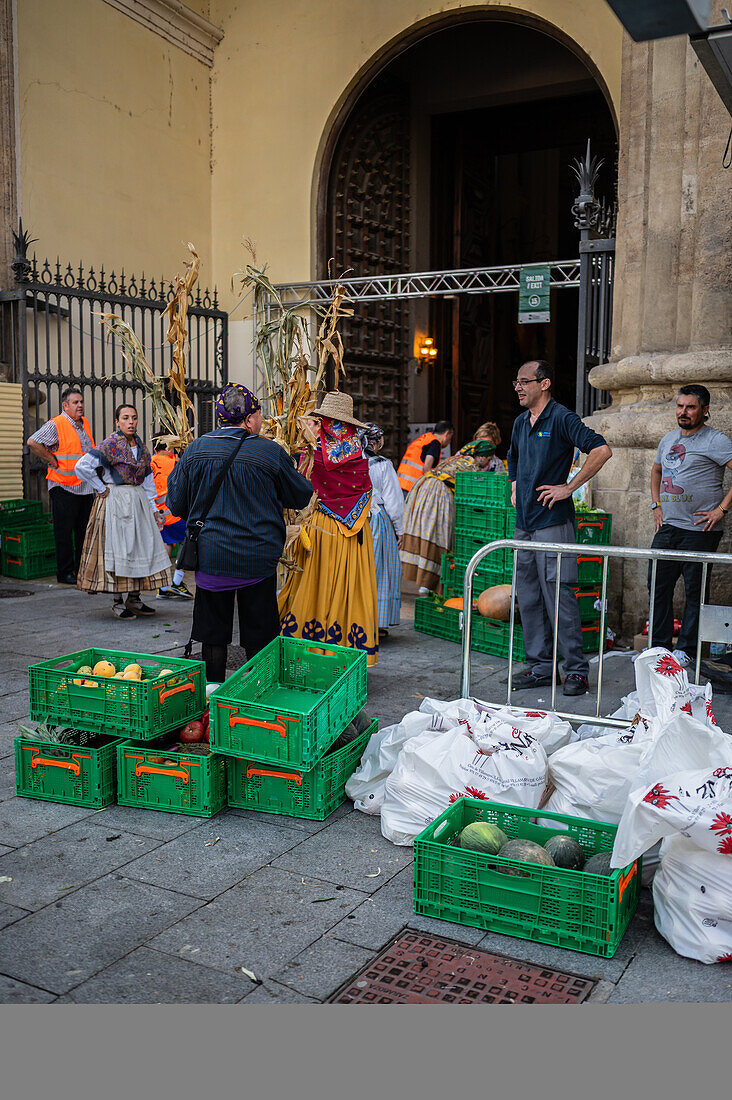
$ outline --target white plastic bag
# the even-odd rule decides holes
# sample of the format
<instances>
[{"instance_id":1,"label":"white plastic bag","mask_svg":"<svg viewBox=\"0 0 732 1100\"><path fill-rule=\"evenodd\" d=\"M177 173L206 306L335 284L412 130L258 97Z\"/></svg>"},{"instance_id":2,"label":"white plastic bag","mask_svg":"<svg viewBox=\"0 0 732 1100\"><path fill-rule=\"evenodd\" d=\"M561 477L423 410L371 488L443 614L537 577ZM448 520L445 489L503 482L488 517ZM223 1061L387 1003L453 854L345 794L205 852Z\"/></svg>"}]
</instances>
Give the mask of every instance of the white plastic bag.
<instances>
[{"instance_id":1,"label":"white plastic bag","mask_svg":"<svg viewBox=\"0 0 732 1100\"><path fill-rule=\"evenodd\" d=\"M408 713L400 723L386 727L372 734L365 748L359 765L346 783L345 794L354 801L355 809L368 814L379 814L383 802L385 784L395 765L399 754L408 740L427 730L432 730L436 733L443 731L442 718L439 714L427 714L416 711Z\"/></svg>"},{"instance_id":2,"label":"white plastic bag","mask_svg":"<svg viewBox=\"0 0 732 1100\"><path fill-rule=\"evenodd\" d=\"M732 962L732 860L720 854L702 850L687 838L677 835L663 842L661 864L653 882L654 921L658 931L678 954L709 964L716 962Z\"/></svg>"},{"instance_id":3,"label":"white plastic bag","mask_svg":"<svg viewBox=\"0 0 732 1100\"><path fill-rule=\"evenodd\" d=\"M635 674L640 713L647 717L657 717L664 720L682 709L691 715L691 694L687 673L671 652L663 647L655 647L643 651L635 660Z\"/></svg>"},{"instance_id":4,"label":"white plastic bag","mask_svg":"<svg viewBox=\"0 0 732 1100\"><path fill-rule=\"evenodd\" d=\"M630 794L616 834L611 863L612 867L623 867L659 840L680 833L694 841L697 847L723 855L728 859L732 876L732 767L721 766L674 773L655 781L648 787L641 787Z\"/></svg>"},{"instance_id":5,"label":"white plastic bag","mask_svg":"<svg viewBox=\"0 0 732 1100\"><path fill-rule=\"evenodd\" d=\"M547 760L543 747L533 737L518 730L508 739L493 738L482 723L471 724L472 737L467 722L434 737L430 731L412 739L405 744L385 785L385 795L381 810L381 832L387 839L398 845L411 845L417 834L453 801L465 796L495 800L521 806L537 807L546 784Z\"/></svg>"},{"instance_id":6,"label":"white plastic bag","mask_svg":"<svg viewBox=\"0 0 732 1100\"><path fill-rule=\"evenodd\" d=\"M600 821L617 821L622 814L643 749L642 744L636 744L631 733L615 732L604 736L568 745L554 753L549 762L549 778L556 790L545 807L555 811L559 795L565 805L572 805L573 811L556 812L573 812L578 816Z\"/></svg>"},{"instance_id":7,"label":"white plastic bag","mask_svg":"<svg viewBox=\"0 0 732 1100\"><path fill-rule=\"evenodd\" d=\"M732 738L713 723L698 720L685 711L678 711L665 720L655 719L651 736L643 740L643 750L639 763L637 777L634 787L647 787L659 778L679 772L690 772L702 769L712 770L717 767L732 766ZM635 742L640 744L640 739L636 737Z\"/></svg>"},{"instance_id":8,"label":"white plastic bag","mask_svg":"<svg viewBox=\"0 0 732 1100\"><path fill-rule=\"evenodd\" d=\"M558 749L569 743L572 731L570 723L561 719L554 712L527 710L516 707L487 707L479 702L476 707L483 717L496 718L504 723L508 731L515 728L529 734L541 743L548 757Z\"/></svg>"}]
</instances>

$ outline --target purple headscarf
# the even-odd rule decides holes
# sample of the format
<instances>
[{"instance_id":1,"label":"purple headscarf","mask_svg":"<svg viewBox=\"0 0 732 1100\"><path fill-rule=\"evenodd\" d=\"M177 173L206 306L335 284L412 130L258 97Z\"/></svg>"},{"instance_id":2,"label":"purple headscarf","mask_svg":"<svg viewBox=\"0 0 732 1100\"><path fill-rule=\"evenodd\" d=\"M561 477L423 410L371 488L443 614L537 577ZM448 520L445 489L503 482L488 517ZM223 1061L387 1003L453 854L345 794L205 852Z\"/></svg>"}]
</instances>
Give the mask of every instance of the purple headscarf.
<instances>
[{"instance_id":1,"label":"purple headscarf","mask_svg":"<svg viewBox=\"0 0 732 1100\"><path fill-rule=\"evenodd\" d=\"M261 404L254 394L244 386L236 383L230 383L224 387L216 402L217 426L238 425L249 415L261 410ZM233 393L237 396L231 410L227 409L223 401Z\"/></svg>"}]
</instances>

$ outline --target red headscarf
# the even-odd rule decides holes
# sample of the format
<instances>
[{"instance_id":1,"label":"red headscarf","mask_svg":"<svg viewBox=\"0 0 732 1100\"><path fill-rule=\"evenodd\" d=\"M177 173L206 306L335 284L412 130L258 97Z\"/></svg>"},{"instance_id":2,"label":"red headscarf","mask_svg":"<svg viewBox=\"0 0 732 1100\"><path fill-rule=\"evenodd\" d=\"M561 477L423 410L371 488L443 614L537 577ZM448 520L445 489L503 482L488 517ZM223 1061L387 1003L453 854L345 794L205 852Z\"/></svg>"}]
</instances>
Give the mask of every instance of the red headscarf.
<instances>
[{"instance_id":1,"label":"red headscarf","mask_svg":"<svg viewBox=\"0 0 732 1100\"><path fill-rule=\"evenodd\" d=\"M319 443L314 452L314 460L310 480L319 497L319 509L344 523L349 528L353 526L369 502L372 489L368 468L368 460L363 454L356 427L323 416L321 420Z\"/></svg>"}]
</instances>

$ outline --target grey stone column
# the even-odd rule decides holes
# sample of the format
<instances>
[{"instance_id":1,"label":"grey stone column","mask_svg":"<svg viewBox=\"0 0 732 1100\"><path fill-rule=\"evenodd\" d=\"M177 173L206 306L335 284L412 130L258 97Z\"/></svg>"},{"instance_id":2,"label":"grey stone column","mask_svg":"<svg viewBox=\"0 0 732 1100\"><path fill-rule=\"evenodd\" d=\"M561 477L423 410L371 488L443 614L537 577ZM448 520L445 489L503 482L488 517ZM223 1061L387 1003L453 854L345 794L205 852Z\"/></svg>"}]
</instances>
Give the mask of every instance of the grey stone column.
<instances>
[{"instance_id":1,"label":"grey stone column","mask_svg":"<svg viewBox=\"0 0 732 1100\"><path fill-rule=\"evenodd\" d=\"M14 255L12 231L17 229L19 210L17 148L16 69L15 56L16 36L13 0L0 0L0 228L0 289L10 289L15 285L10 265Z\"/></svg>"},{"instance_id":2,"label":"grey stone column","mask_svg":"<svg viewBox=\"0 0 732 1100\"><path fill-rule=\"evenodd\" d=\"M625 35L620 112L619 209L612 362L590 371L591 385L611 391L612 405L587 420L613 446L613 458L594 480L595 504L614 513L614 544L649 546L653 531L650 509L650 472L659 438L675 426L674 403L677 388L685 383L702 382L711 392L710 424L732 436L732 171L725 171L721 163L731 119L685 37L638 44ZM631 565L611 569L613 605L622 607L621 624L624 635L632 635L648 617L645 568ZM732 603L732 583L720 585L720 570L712 589L714 602ZM729 530L720 549L730 547Z\"/></svg>"}]
</instances>

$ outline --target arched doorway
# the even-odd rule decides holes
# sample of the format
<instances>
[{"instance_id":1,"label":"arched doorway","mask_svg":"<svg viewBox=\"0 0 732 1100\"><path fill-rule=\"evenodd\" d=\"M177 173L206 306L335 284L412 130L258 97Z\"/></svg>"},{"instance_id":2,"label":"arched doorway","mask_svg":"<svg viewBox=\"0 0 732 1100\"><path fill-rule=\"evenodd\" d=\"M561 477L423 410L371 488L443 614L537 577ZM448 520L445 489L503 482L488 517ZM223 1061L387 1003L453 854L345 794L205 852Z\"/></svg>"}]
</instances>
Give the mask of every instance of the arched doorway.
<instances>
[{"instance_id":1,"label":"arched doorway","mask_svg":"<svg viewBox=\"0 0 732 1100\"><path fill-rule=\"evenodd\" d=\"M617 152L614 120L598 81L576 52L544 30L511 19L473 18L429 30L384 66L358 94L329 143L321 173L318 209L318 277L328 277L327 260L334 257L336 271L359 275L570 259L579 252L571 211L574 192L570 161L583 154L588 137L604 162L604 192L614 191ZM515 294L410 303L401 301L364 304L344 332L350 388L361 416L383 422L392 456L404 446L409 422L449 418L455 421L460 444L483 419L496 419L504 437L503 454L518 407L510 383L518 364L533 355L554 361L558 375L557 396L572 408L576 374L577 293L566 291L553 297L550 324L518 325ZM440 352L436 363L422 374L415 374L415 335L433 335Z\"/></svg>"}]
</instances>

